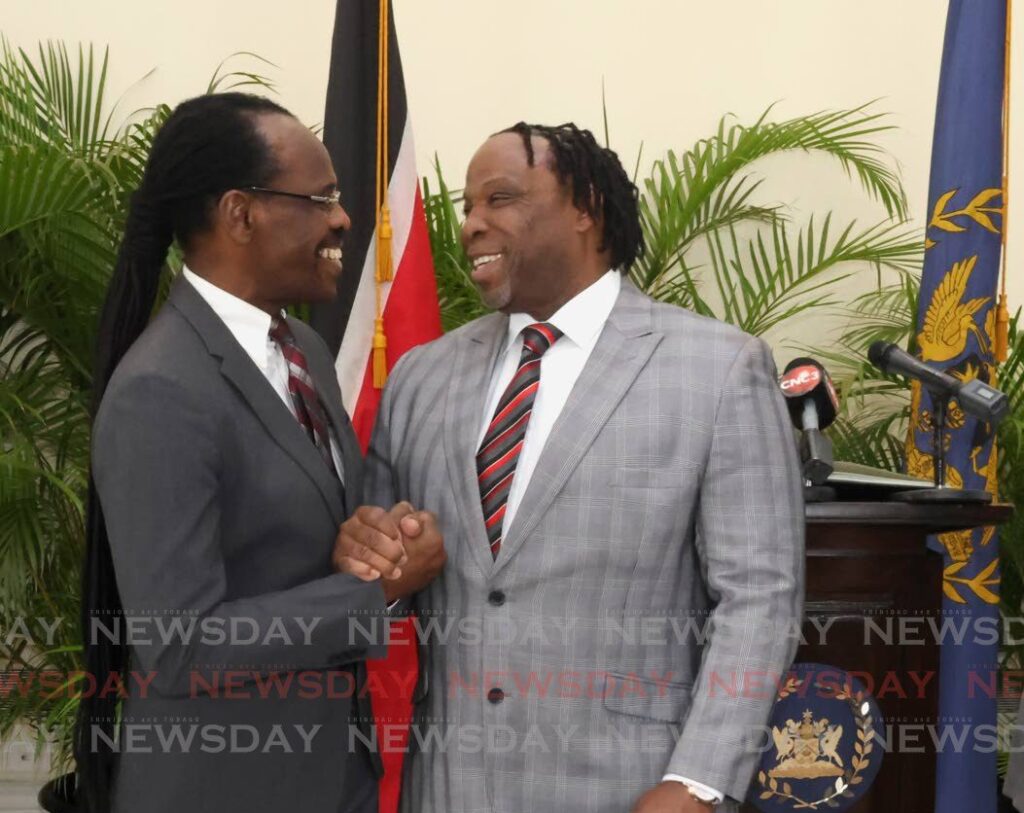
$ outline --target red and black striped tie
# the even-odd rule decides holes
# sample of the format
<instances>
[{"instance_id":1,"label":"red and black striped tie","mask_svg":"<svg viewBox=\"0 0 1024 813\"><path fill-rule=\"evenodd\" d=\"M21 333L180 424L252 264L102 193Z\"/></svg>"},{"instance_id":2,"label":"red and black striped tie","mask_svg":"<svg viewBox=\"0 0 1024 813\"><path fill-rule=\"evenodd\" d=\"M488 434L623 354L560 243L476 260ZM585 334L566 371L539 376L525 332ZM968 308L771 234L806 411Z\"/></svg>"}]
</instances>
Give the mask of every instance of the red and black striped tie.
<instances>
[{"instance_id":1,"label":"red and black striped tie","mask_svg":"<svg viewBox=\"0 0 1024 813\"><path fill-rule=\"evenodd\" d=\"M536 323L523 329L523 348L518 368L501 397L476 457L478 477L484 519L492 554L496 559L502 540L502 529L510 489L539 385L542 355L564 334L549 323Z\"/></svg>"},{"instance_id":2,"label":"red and black striped tie","mask_svg":"<svg viewBox=\"0 0 1024 813\"><path fill-rule=\"evenodd\" d=\"M298 421L306 431L332 473L336 473L331 451L327 419L310 374L304 354L297 344L293 335L285 320L274 317L272 321L269 335L280 347L288 367L288 388Z\"/></svg>"}]
</instances>

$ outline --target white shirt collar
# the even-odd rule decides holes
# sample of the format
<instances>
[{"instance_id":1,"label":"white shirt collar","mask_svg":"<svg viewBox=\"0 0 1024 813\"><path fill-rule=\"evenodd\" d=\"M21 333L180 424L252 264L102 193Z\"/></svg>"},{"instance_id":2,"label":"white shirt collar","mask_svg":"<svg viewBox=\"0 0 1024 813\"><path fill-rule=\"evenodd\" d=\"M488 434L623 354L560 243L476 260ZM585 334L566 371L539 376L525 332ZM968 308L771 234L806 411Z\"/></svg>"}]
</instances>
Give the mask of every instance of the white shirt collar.
<instances>
[{"instance_id":1,"label":"white shirt collar","mask_svg":"<svg viewBox=\"0 0 1024 813\"><path fill-rule=\"evenodd\" d=\"M564 304L548 321L560 330L564 336L582 349L591 351L621 291L622 275L617 269L611 269ZM523 329L538 320L525 313L512 313L509 318L507 349L516 346L515 341Z\"/></svg>"},{"instance_id":2,"label":"white shirt collar","mask_svg":"<svg viewBox=\"0 0 1024 813\"><path fill-rule=\"evenodd\" d=\"M268 349L269 335L272 319L268 313L222 289L183 266L182 272L185 278L210 306L260 370L266 372L268 364Z\"/></svg>"}]
</instances>

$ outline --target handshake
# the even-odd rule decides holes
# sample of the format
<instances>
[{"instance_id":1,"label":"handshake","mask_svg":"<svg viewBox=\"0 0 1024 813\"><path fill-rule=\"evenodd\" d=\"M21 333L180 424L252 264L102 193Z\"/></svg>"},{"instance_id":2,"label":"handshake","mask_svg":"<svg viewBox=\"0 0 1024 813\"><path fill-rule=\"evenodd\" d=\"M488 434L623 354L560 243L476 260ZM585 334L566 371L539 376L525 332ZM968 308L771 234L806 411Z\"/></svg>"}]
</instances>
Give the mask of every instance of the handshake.
<instances>
[{"instance_id":1,"label":"handshake","mask_svg":"<svg viewBox=\"0 0 1024 813\"><path fill-rule=\"evenodd\" d=\"M365 581L373 581L381 577L386 602L390 602L410 596L422 589L439 575L446 561L443 539L435 515L426 511L416 511L410 503L403 501L388 510L375 506L361 506L341 525L332 554L332 565L336 571L353 575Z\"/></svg>"}]
</instances>

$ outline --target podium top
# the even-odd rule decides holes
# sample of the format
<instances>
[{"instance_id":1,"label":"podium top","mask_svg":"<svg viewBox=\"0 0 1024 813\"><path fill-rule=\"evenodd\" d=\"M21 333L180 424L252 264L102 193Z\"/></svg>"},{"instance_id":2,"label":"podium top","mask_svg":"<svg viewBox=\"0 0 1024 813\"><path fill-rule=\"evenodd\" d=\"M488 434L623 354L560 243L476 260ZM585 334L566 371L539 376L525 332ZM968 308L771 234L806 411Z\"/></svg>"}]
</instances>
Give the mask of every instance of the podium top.
<instances>
[{"instance_id":1,"label":"podium top","mask_svg":"<svg viewBox=\"0 0 1024 813\"><path fill-rule=\"evenodd\" d=\"M833 502L807 503L805 511L807 525L843 524L848 525L883 525L914 526L925 529L928 533L937 533L1005 523L1013 514L1014 507L1010 503L945 505L929 505L882 501L864 502Z\"/></svg>"}]
</instances>

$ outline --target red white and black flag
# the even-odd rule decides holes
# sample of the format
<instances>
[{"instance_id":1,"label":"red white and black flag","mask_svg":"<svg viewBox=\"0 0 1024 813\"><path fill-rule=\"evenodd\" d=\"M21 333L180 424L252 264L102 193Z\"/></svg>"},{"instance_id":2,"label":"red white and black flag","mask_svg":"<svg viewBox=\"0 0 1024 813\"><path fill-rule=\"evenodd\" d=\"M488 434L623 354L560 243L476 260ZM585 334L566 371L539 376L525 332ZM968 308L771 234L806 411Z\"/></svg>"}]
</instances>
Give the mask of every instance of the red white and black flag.
<instances>
[{"instance_id":1,"label":"red white and black flag","mask_svg":"<svg viewBox=\"0 0 1024 813\"><path fill-rule=\"evenodd\" d=\"M344 268L335 302L314 307L311 321L336 356L336 369L345 404L364 451L368 445L385 375L406 350L440 336L441 325L429 239L420 191L400 57L389 0L338 0L333 38L323 137L339 179L342 201L353 223L344 241ZM385 694L373 694L374 713L389 736L379 731L378 742L398 744L396 751L381 753L385 774L380 787L380 813L392 813L397 809L404 739L396 736L396 722L410 719L411 697L397 695L392 687L414 685L417 666L416 638L411 620L393 623L387 659L367 663L373 685L386 687Z\"/></svg>"},{"instance_id":2,"label":"red white and black flag","mask_svg":"<svg viewBox=\"0 0 1024 813\"><path fill-rule=\"evenodd\" d=\"M384 362L389 370L405 351L442 334L429 241L418 179L401 62L390 3L383 0L338 0L333 38L323 137L338 176L342 199L353 225L344 242L344 268L335 302L314 306L311 321L336 355L336 368L347 411L365 451L379 401ZM374 381L374 343L377 347L377 387ZM382 19L389 33L381 50Z\"/></svg>"}]
</instances>

